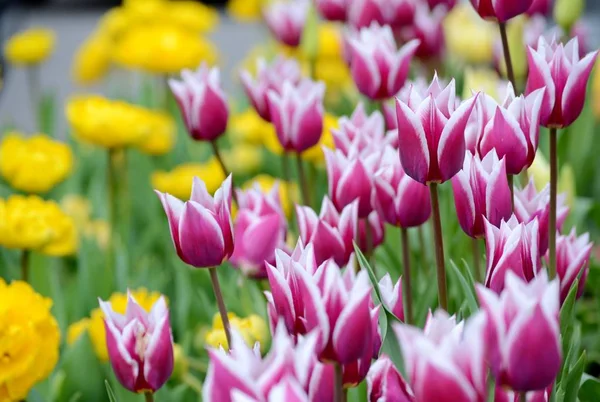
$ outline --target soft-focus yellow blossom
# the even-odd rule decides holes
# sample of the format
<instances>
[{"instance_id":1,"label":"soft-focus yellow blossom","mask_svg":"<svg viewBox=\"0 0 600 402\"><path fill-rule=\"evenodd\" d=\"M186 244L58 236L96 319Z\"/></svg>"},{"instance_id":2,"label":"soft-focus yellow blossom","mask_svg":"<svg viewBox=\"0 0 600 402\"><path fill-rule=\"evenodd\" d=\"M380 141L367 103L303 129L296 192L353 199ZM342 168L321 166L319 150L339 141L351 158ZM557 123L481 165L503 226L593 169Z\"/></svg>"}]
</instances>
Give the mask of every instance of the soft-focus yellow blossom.
<instances>
[{"instance_id":1,"label":"soft-focus yellow blossom","mask_svg":"<svg viewBox=\"0 0 600 402\"><path fill-rule=\"evenodd\" d=\"M147 114L147 120L149 131L144 140L139 143L138 148L141 151L147 154L154 155L162 155L167 153L172 150L175 144L176 134L176 128L174 120L169 114L161 112L149 112Z\"/></svg>"},{"instance_id":2,"label":"soft-focus yellow blossom","mask_svg":"<svg viewBox=\"0 0 600 402\"><path fill-rule=\"evenodd\" d=\"M90 318L84 318L75 322L68 327L67 332L66 341L68 345L74 344L82 335L86 334L90 324Z\"/></svg>"},{"instance_id":3,"label":"soft-focus yellow blossom","mask_svg":"<svg viewBox=\"0 0 600 402\"><path fill-rule=\"evenodd\" d=\"M16 132L12 132L5 135L0 144L0 175L14 188L21 191L31 193L45 193L64 180L73 171L73 154L68 145L54 140L43 134L38 134L28 137Z\"/></svg>"},{"instance_id":4,"label":"soft-focus yellow blossom","mask_svg":"<svg viewBox=\"0 0 600 402\"><path fill-rule=\"evenodd\" d=\"M124 7L114 7L107 11L102 17L98 25L98 30L99 34L105 35L113 39L118 38L128 27L131 24L131 20L127 12Z\"/></svg>"},{"instance_id":5,"label":"soft-focus yellow blossom","mask_svg":"<svg viewBox=\"0 0 600 402\"><path fill-rule=\"evenodd\" d=\"M189 361L182 346L177 343L173 344L174 365L173 369L172 378L180 379L184 377L189 371Z\"/></svg>"},{"instance_id":6,"label":"soft-focus yellow blossom","mask_svg":"<svg viewBox=\"0 0 600 402\"><path fill-rule=\"evenodd\" d=\"M464 100L472 97L474 92L483 92L493 98L498 102L503 102L502 95L499 91L501 88L501 81L496 71L488 68L468 68L465 70L462 96Z\"/></svg>"},{"instance_id":7,"label":"soft-focus yellow blossom","mask_svg":"<svg viewBox=\"0 0 600 402\"><path fill-rule=\"evenodd\" d=\"M497 28L496 24L481 19L470 4L466 3L460 3L448 14L444 22L444 28L447 48L450 55L458 58L470 63L487 63L491 61L493 57L493 50L494 42L497 36Z\"/></svg>"},{"instance_id":8,"label":"soft-focus yellow blossom","mask_svg":"<svg viewBox=\"0 0 600 402\"><path fill-rule=\"evenodd\" d=\"M134 145L145 139L149 132L148 110L122 101L112 100L96 95L88 95L86 96L76 96L69 100L66 106L66 113L67 119L76 137L81 140L92 144L108 148L119 148Z\"/></svg>"},{"instance_id":9,"label":"soft-focus yellow blossom","mask_svg":"<svg viewBox=\"0 0 600 402\"><path fill-rule=\"evenodd\" d=\"M321 23L318 28L318 47L317 58L342 59L343 57L343 38L341 28L338 24L330 23Z\"/></svg>"},{"instance_id":10,"label":"soft-focus yellow blossom","mask_svg":"<svg viewBox=\"0 0 600 402\"><path fill-rule=\"evenodd\" d=\"M223 151L222 155L225 165L233 173L237 175L246 175L257 171L261 165L262 161L262 148L254 145L240 143L234 146L233 148Z\"/></svg>"},{"instance_id":11,"label":"soft-focus yellow blossom","mask_svg":"<svg viewBox=\"0 0 600 402\"><path fill-rule=\"evenodd\" d=\"M306 151L302 154L303 159L311 162L317 164L323 163L325 159L323 151L323 147L334 149L335 147L331 130L338 127L338 118L330 114L326 113L324 116L323 129L322 135L318 144L312 147Z\"/></svg>"},{"instance_id":12,"label":"soft-focus yellow blossom","mask_svg":"<svg viewBox=\"0 0 600 402\"><path fill-rule=\"evenodd\" d=\"M243 112L232 116L228 124L228 130L234 143L239 141L255 145L261 145L265 143L264 140L267 137L276 137L275 129L272 124L262 119L255 110L256 109L250 107Z\"/></svg>"},{"instance_id":13,"label":"soft-focus yellow blossom","mask_svg":"<svg viewBox=\"0 0 600 402\"><path fill-rule=\"evenodd\" d=\"M219 23L219 14L217 10L202 3L197 1L183 0L167 2L164 8L162 17L165 21L194 32L199 33L204 33L213 31Z\"/></svg>"},{"instance_id":14,"label":"soft-focus yellow blossom","mask_svg":"<svg viewBox=\"0 0 600 402\"><path fill-rule=\"evenodd\" d=\"M292 182L291 183L271 176L266 174L259 174L250 180L244 183L242 187L244 189L248 189L252 187L256 184L258 184L260 189L265 193L269 192L277 182L279 186L279 193L283 211L288 218L291 216L294 203L298 201L299 197L299 191L296 183Z\"/></svg>"},{"instance_id":15,"label":"soft-focus yellow blossom","mask_svg":"<svg viewBox=\"0 0 600 402\"><path fill-rule=\"evenodd\" d=\"M162 192L166 192L174 196L183 200L190 199L193 178L198 177L204 181L210 193L214 193L226 178L216 158L212 156L207 162L201 163L187 163L179 165L170 172L160 171L152 173L151 181L153 188Z\"/></svg>"},{"instance_id":16,"label":"soft-focus yellow blossom","mask_svg":"<svg viewBox=\"0 0 600 402\"><path fill-rule=\"evenodd\" d=\"M85 224L82 229L84 236L94 239L100 248L104 250L108 245L110 239L111 233L110 226L108 222L104 220L99 219L90 221Z\"/></svg>"},{"instance_id":17,"label":"soft-focus yellow blossom","mask_svg":"<svg viewBox=\"0 0 600 402\"><path fill-rule=\"evenodd\" d=\"M111 42L107 35L99 34L94 34L89 37L81 44L74 57L71 74L75 82L82 85L90 84L98 81L105 77L110 68L111 58Z\"/></svg>"},{"instance_id":18,"label":"soft-focus yellow blossom","mask_svg":"<svg viewBox=\"0 0 600 402\"><path fill-rule=\"evenodd\" d=\"M566 204L572 208L574 205L576 194L575 172L570 164L565 164L560 167L558 182L558 194L566 194ZM538 151L536 154L533 164L527 170L528 177L533 179L535 185L537 190L540 191L550 183L550 167L548 162L542 153Z\"/></svg>"},{"instance_id":19,"label":"soft-focus yellow blossom","mask_svg":"<svg viewBox=\"0 0 600 402\"><path fill-rule=\"evenodd\" d=\"M5 56L9 62L18 65L31 65L38 64L46 60L51 54L55 46L55 34L52 30L41 28L34 28L18 33L13 36L5 43L4 50Z\"/></svg>"},{"instance_id":20,"label":"soft-focus yellow blossom","mask_svg":"<svg viewBox=\"0 0 600 402\"><path fill-rule=\"evenodd\" d=\"M315 79L322 81L327 85L326 90L328 92L347 86L353 85L354 82L347 64L343 59L318 59L315 64Z\"/></svg>"},{"instance_id":21,"label":"soft-focus yellow blossom","mask_svg":"<svg viewBox=\"0 0 600 402\"><path fill-rule=\"evenodd\" d=\"M523 79L526 77L528 70L528 66L526 46L524 40L524 33L525 27L528 21L525 16L519 16L510 20L507 25L507 35L513 68L516 79ZM503 56L499 61L500 70L503 76L507 77L506 64ZM496 41L500 41L499 37Z\"/></svg>"},{"instance_id":22,"label":"soft-focus yellow blossom","mask_svg":"<svg viewBox=\"0 0 600 402\"><path fill-rule=\"evenodd\" d=\"M123 0L123 7L132 20L147 21L157 17L160 13L164 11L166 3L169 3L165 0Z\"/></svg>"},{"instance_id":23,"label":"soft-focus yellow blossom","mask_svg":"<svg viewBox=\"0 0 600 402\"><path fill-rule=\"evenodd\" d=\"M50 312L52 301L35 292L31 286L25 282L15 281L8 285L0 277L0 357L0 401L14 401L25 400L31 388L37 383L44 380L52 371L58 360L59 354L60 334L57 322Z\"/></svg>"},{"instance_id":24,"label":"soft-focus yellow blossom","mask_svg":"<svg viewBox=\"0 0 600 402\"><path fill-rule=\"evenodd\" d=\"M256 315L251 315L245 318L239 317L233 313L229 313L228 317L232 328L238 331L248 346L252 347L258 342L261 346L261 350L264 350L266 344L269 338L269 331L265 320ZM205 343L215 348L223 347L224 349L228 349L228 346L222 321L220 316L217 312L213 318L212 329L205 334Z\"/></svg>"},{"instance_id":25,"label":"soft-focus yellow blossom","mask_svg":"<svg viewBox=\"0 0 600 402\"><path fill-rule=\"evenodd\" d=\"M97 220L92 220L92 209L89 200L79 195L72 194L64 197L61 201L61 206L64 212L73 218L78 231L84 236L95 240L98 245L101 249L105 249L108 243L110 236L110 227L108 222L99 219Z\"/></svg>"},{"instance_id":26,"label":"soft-focus yellow blossom","mask_svg":"<svg viewBox=\"0 0 600 402\"><path fill-rule=\"evenodd\" d=\"M0 246L17 249L34 250L50 255L59 256L71 255L77 250L77 234L75 224L72 218L61 210L57 203L53 201L46 201L36 196L11 195L8 199L0 199Z\"/></svg>"},{"instance_id":27,"label":"soft-focus yellow blossom","mask_svg":"<svg viewBox=\"0 0 600 402\"><path fill-rule=\"evenodd\" d=\"M235 20L242 22L248 22L257 21L261 19L262 15L262 8L266 1L267 0L229 0L227 3L227 11L230 16Z\"/></svg>"},{"instance_id":28,"label":"soft-focus yellow blossom","mask_svg":"<svg viewBox=\"0 0 600 402\"><path fill-rule=\"evenodd\" d=\"M585 9L586 1L584 0L557 0L554 5L553 13L554 19L563 30L563 32L570 32L573 27L581 17Z\"/></svg>"}]
</instances>

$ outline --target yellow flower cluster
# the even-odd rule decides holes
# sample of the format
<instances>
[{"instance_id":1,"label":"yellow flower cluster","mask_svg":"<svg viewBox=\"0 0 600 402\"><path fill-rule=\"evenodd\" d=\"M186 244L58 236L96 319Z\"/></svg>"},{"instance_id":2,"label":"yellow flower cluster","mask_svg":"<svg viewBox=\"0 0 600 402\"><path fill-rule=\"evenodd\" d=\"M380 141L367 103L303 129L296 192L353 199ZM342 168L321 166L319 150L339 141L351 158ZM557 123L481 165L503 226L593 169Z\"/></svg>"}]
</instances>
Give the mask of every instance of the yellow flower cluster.
<instances>
[{"instance_id":1,"label":"yellow flower cluster","mask_svg":"<svg viewBox=\"0 0 600 402\"><path fill-rule=\"evenodd\" d=\"M209 192L214 193L226 178L216 158L212 157L204 163L187 163L179 165L170 172L162 171L157 171L152 174L151 183L153 188L162 192L166 192L182 200L188 200L191 194L192 183L194 177L198 177L203 180Z\"/></svg>"},{"instance_id":2,"label":"yellow flower cluster","mask_svg":"<svg viewBox=\"0 0 600 402\"><path fill-rule=\"evenodd\" d=\"M83 334L88 333L97 357L102 361L108 361L108 352L106 344L106 336L104 324L104 314L100 308L96 308L91 311L90 316L82 319L70 325L67 331L67 344L70 345L76 342ZM149 312L154 304L161 295L159 292L151 292L144 288L139 288L136 290L130 291L132 295L141 307ZM114 312L125 315L127 303L127 294L121 293L115 293L110 296L109 300Z\"/></svg>"},{"instance_id":3,"label":"yellow flower cluster","mask_svg":"<svg viewBox=\"0 0 600 402\"><path fill-rule=\"evenodd\" d=\"M0 401L14 401L25 400L30 389L37 383L45 379L51 372L58 361L59 353L60 334L57 322L50 312L52 301L39 295L26 282L16 281L9 285L0 277Z\"/></svg>"},{"instance_id":4,"label":"yellow flower cluster","mask_svg":"<svg viewBox=\"0 0 600 402\"><path fill-rule=\"evenodd\" d=\"M246 190L257 184L264 193L268 193L277 182L279 187L279 194L284 214L289 218L292 216L293 204L299 200L299 190L295 182L288 182L273 177L266 174L260 174L243 184L242 188Z\"/></svg>"},{"instance_id":5,"label":"yellow flower cluster","mask_svg":"<svg viewBox=\"0 0 600 402\"><path fill-rule=\"evenodd\" d=\"M78 96L71 99L66 106L66 116L76 137L83 141L106 148L120 148L130 146L137 146L144 152L157 155L168 152L173 147L175 138L175 125L171 117L163 113L150 110L122 101L112 100L96 95Z\"/></svg>"},{"instance_id":6,"label":"yellow flower cluster","mask_svg":"<svg viewBox=\"0 0 600 402\"><path fill-rule=\"evenodd\" d=\"M61 182L73 171L73 155L68 145L54 140L43 134L37 134L28 138L18 132L12 132L5 135L0 145L0 174L14 189L29 193L45 193Z\"/></svg>"},{"instance_id":7,"label":"yellow flower cluster","mask_svg":"<svg viewBox=\"0 0 600 402\"><path fill-rule=\"evenodd\" d=\"M4 50L5 56L9 62L18 65L33 65L38 64L44 61L50 56L54 49L55 45L55 36L54 32L48 29L38 28L34 28L18 33L13 36L5 43Z\"/></svg>"},{"instance_id":8,"label":"yellow flower cluster","mask_svg":"<svg viewBox=\"0 0 600 402\"><path fill-rule=\"evenodd\" d=\"M269 0L229 0L227 3L227 11L230 16L237 21L244 22L251 22L256 21L261 19L262 15L262 8Z\"/></svg>"},{"instance_id":9,"label":"yellow flower cluster","mask_svg":"<svg viewBox=\"0 0 600 402\"><path fill-rule=\"evenodd\" d=\"M94 239L101 249L105 249L110 238L110 226L105 220L97 219L92 219L92 210L90 201L80 195L66 195L61 201L61 206L65 213L72 217L74 221L79 233L88 238Z\"/></svg>"},{"instance_id":10,"label":"yellow flower cluster","mask_svg":"<svg viewBox=\"0 0 600 402\"><path fill-rule=\"evenodd\" d=\"M55 201L46 201L36 196L11 195L8 199L0 199L0 246L9 248L38 251L45 254L55 256L63 256L75 254L77 247L77 232L73 219L62 211Z\"/></svg>"},{"instance_id":11,"label":"yellow flower cluster","mask_svg":"<svg viewBox=\"0 0 600 402\"><path fill-rule=\"evenodd\" d=\"M479 63L487 63L491 61L493 57L493 50L494 42L497 36L497 27L494 23L486 21L480 18L469 3L460 3L448 14L444 22L444 29L447 49L449 54L468 63L478 64Z\"/></svg>"},{"instance_id":12,"label":"yellow flower cluster","mask_svg":"<svg viewBox=\"0 0 600 402\"><path fill-rule=\"evenodd\" d=\"M248 346L252 347L258 342L261 347L263 351L269 339L269 330L264 319L257 315L252 315L243 318L239 317L233 313L228 313L228 317L232 328L236 330L241 335ZM222 347L227 350L228 346L223 324L220 316L218 313L213 316L212 328L205 334L205 344L209 345L216 348Z\"/></svg>"}]
</instances>

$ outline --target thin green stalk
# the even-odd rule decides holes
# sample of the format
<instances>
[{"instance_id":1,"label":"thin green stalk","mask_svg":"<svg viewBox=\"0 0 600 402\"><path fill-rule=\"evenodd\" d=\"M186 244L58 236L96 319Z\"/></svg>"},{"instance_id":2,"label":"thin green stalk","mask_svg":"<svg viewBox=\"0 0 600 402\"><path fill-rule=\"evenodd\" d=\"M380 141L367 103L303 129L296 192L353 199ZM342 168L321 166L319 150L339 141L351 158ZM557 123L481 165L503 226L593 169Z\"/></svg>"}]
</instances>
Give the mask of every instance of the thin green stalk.
<instances>
[{"instance_id":1,"label":"thin green stalk","mask_svg":"<svg viewBox=\"0 0 600 402\"><path fill-rule=\"evenodd\" d=\"M145 392L144 394L146 402L154 402L154 394L151 392Z\"/></svg>"},{"instance_id":2,"label":"thin green stalk","mask_svg":"<svg viewBox=\"0 0 600 402\"><path fill-rule=\"evenodd\" d=\"M21 270L21 279L26 282L28 282L29 276L29 268L30 254L31 254L30 250L25 249L22 251L20 264Z\"/></svg>"},{"instance_id":3,"label":"thin green stalk","mask_svg":"<svg viewBox=\"0 0 600 402\"><path fill-rule=\"evenodd\" d=\"M507 77L512 84L516 94L517 88L512 59L510 52L507 34L506 23L502 22L498 22L502 43L504 56L506 67L507 73Z\"/></svg>"},{"instance_id":4,"label":"thin green stalk","mask_svg":"<svg viewBox=\"0 0 600 402\"><path fill-rule=\"evenodd\" d=\"M297 153L296 156L297 167L298 173L299 183L301 190L302 194L303 204L307 206L311 206L310 200L310 196L308 184L304 170L303 163L301 156L301 153Z\"/></svg>"},{"instance_id":5,"label":"thin green stalk","mask_svg":"<svg viewBox=\"0 0 600 402\"><path fill-rule=\"evenodd\" d=\"M108 198L107 202L108 208L108 216L110 228L110 235L108 239L106 250L106 277L109 281L115 281L115 262L116 252L115 252L118 235L117 227L118 215L117 210L118 206L117 171L116 166L117 150L113 149L108 149L107 174L106 178L107 182L107 190ZM113 289L112 282L110 282L109 290Z\"/></svg>"},{"instance_id":6,"label":"thin green stalk","mask_svg":"<svg viewBox=\"0 0 600 402\"><path fill-rule=\"evenodd\" d=\"M472 242L473 264L473 268L475 280L480 283L483 283L483 276L481 270L481 258L479 250L479 239L475 238L472 238Z\"/></svg>"},{"instance_id":7,"label":"thin green stalk","mask_svg":"<svg viewBox=\"0 0 600 402\"><path fill-rule=\"evenodd\" d=\"M344 402L343 381L343 376L342 367L339 363L334 363L335 378L334 391L334 397L333 402Z\"/></svg>"},{"instance_id":8,"label":"thin green stalk","mask_svg":"<svg viewBox=\"0 0 600 402\"><path fill-rule=\"evenodd\" d=\"M369 261L372 269L374 269L373 262L373 256L374 252L373 248L373 236L372 229L369 222L368 217L363 219L363 221L365 228L365 236L366 248L367 249L363 250L365 255Z\"/></svg>"},{"instance_id":9,"label":"thin green stalk","mask_svg":"<svg viewBox=\"0 0 600 402\"><path fill-rule=\"evenodd\" d=\"M217 303L219 311L223 323L229 350L231 347L231 333L227 310L225 305L224 300L218 278L217 271L215 267L211 267L209 270L210 277L214 293Z\"/></svg>"},{"instance_id":10,"label":"thin green stalk","mask_svg":"<svg viewBox=\"0 0 600 402\"><path fill-rule=\"evenodd\" d=\"M229 176L230 172L228 171L218 147L216 140L212 140L214 141L210 141L214 156L215 156L223 172L225 177ZM237 196L235 191L232 191L232 196L234 201L238 206L239 204L238 203ZM232 182L232 187L236 187L233 184Z\"/></svg>"},{"instance_id":11,"label":"thin green stalk","mask_svg":"<svg viewBox=\"0 0 600 402\"><path fill-rule=\"evenodd\" d=\"M403 300L404 310L404 319L407 324L413 324L412 293L410 259L410 252L408 232L406 228L400 228L401 234L401 240L403 264L403 275L402 279L404 302Z\"/></svg>"},{"instance_id":12,"label":"thin green stalk","mask_svg":"<svg viewBox=\"0 0 600 402\"><path fill-rule=\"evenodd\" d=\"M557 148L557 128L551 128L550 131L550 206L549 229L549 275L552 280L556 274L556 234L557 226L556 222L557 210L557 191L558 171Z\"/></svg>"},{"instance_id":13,"label":"thin green stalk","mask_svg":"<svg viewBox=\"0 0 600 402\"><path fill-rule=\"evenodd\" d=\"M198 394L201 395L202 393L202 382L197 378L191 374L189 373L184 373L181 381L193 390Z\"/></svg>"},{"instance_id":14,"label":"thin green stalk","mask_svg":"<svg viewBox=\"0 0 600 402\"><path fill-rule=\"evenodd\" d=\"M519 401L522 402L526 402L527 400L526 392L521 392L523 393L519 393Z\"/></svg>"},{"instance_id":15,"label":"thin green stalk","mask_svg":"<svg viewBox=\"0 0 600 402\"><path fill-rule=\"evenodd\" d=\"M513 212L514 210L514 177L512 174L508 174L507 177L507 179L510 191L511 197L511 205Z\"/></svg>"},{"instance_id":16,"label":"thin green stalk","mask_svg":"<svg viewBox=\"0 0 600 402\"><path fill-rule=\"evenodd\" d=\"M27 79L30 98L32 115L32 119L36 124L36 130L42 130L40 123L40 117L39 115L41 98L40 93L40 71L39 66L34 65L26 68Z\"/></svg>"},{"instance_id":17,"label":"thin green stalk","mask_svg":"<svg viewBox=\"0 0 600 402\"><path fill-rule=\"evenodd\" d=\"M438 184L436 183L430 183L429 185L432 204L434 237L435 241L435 248L436 260L439 306L443 309L447 311L448 308L447 293L446 274L444 257L443 238L439 205Z\"/></svg>"},{"instance_id":18,"label":"thin green stalk","mask_svg":"<svg viewBox=\"0 0 600 402\"><path fill-rule=\"evenodd\" d=\"M418 238L421 257L422 261L421 262L422 265L429 268L430 266L428 261L428 255L426 251L425 239L424 230L424 225L422 225L418 227Z\"/></svg>"}]
</instances>

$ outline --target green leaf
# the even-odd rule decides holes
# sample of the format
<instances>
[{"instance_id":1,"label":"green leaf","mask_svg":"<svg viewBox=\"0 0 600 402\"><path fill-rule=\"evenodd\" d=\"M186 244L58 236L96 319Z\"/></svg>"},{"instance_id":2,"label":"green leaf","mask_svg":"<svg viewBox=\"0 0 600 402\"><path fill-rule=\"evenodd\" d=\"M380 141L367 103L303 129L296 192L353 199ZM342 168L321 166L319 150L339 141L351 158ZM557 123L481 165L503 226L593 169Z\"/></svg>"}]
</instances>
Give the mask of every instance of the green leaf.
<instances>
[{"instance_id":1,"label":"green leaf","mask_svg":"<svg viewBox=\"0 0 600 402\"><path fill-rule=\"evenodd\" d=\"M478 311L479 308L477 300L474 286L473 282L469 283L469 281L463 274L453 261L451 259L450 264L451 271L458 280L461 289L469 310L470 314L473 314Z\"/></svg>"},{"instance_id":2,"label":"green leaf","mask_svg":"<svg viewBox=\"0 0 600 402\"><path fill-rule=\"evenodd\" d=\"M577 278L573 284L562 306L560 313L560 326L561 334L564 334L567 328L572 325L574 318L574 308L576 299L579 280Z\"/></svg>"},{"instance_id":3,"label":"green leaf","mask_svg":"<svg viewBox=\"0 0 600 402\"><path fill-rule=\"evenodd\" d=\"M564 387L561 385L565 392L563 402L576 402L579 389L586 361L586 355L585 350L578 360L569 372L566 379L566 383Z\"/></svg>"},{"instance_id":4,"label":"green leaf","mask_svg":"<svg viewBox=\"0 0 600 402\"><path fill-rule=\"evenodd\" d=\"M109 380L105 380L105 385L109 400L109 402L117 402L117 399L108 381Z\"/></svg>"},{"instance_id":5,"label":"green leaf","mask_svg":"<svg viewBox=\"0 0 600 402\"><path fill-rule=\"evenodd\" d=\"M581 379L581 383L579 391L578 396L581 402L594 402L600 400L600 380L585 373L584 373Z\"/></svg>"}]
</instances>

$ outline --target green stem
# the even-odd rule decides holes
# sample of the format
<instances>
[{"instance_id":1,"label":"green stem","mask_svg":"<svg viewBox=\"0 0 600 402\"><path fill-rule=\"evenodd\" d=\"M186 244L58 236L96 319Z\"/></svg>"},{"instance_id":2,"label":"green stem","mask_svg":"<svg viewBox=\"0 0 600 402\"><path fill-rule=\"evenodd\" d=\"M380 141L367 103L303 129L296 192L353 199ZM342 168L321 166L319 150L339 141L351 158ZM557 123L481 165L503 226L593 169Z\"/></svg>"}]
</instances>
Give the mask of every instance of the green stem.
<instances>
[{"instance_id":1,"label":"green stem","mask_svg":"<svg viewBox=\"0 0 600 402\"><path fill-rule=\"evenodd\" d=\"M511 197L511 205L513 212L514 210L514 177L512 174L508 174L507 177L507 179L510 191Z\"/></svg>"},{"instance_id":2,"label":"green stem","mask_svg":"<svg viewBox=\"0 0 600 402\"><path fill-rule=\"evenodd\" d=\"M299 182L301 189L302 194L303 204L307 206L311 206L310 200L310 196L309 192L308 183L305 175L301 153L297 153L296 156L297 168L298 172Z\"/></svg>"},{"instance_id":3,"label":"green stem","mask_svg":"<svg viewBox=\"0 0 600 402\"><path fill-rule=\"evenodd\" d=\"M557 226L556 222L557 210L557 186L558 176L557 143L557 128L550 128L550 206L549 229L549 275L552 280L556 274L556 236Z\"/></svg>"},{"instance_id":4,"label":"green stem","mask_svg":"<svg viewBox=\"0 0 600 402\"><path fill-rule=\"evenodd\" d=\"M210 142L213 152L213 153L217 160L223 172L225 177L229 176L230 172L228 170L220 153L216 140L215 140L210 141ZM237 196L235 191L232 191L232 196L234 201L238 206L239 204L238 203ZM233 183L232 182L232 187L234 187Z\"/></svg>"},{"instance_id":5,"label":"green stem","mask_svg":"<svg viewBox=\"0 0 600 402\"><path fill-rule=\"evenodd\" d=\"M333 402L343 402L344 398L343 385L343 376L342 367L339 363L334 363L335 378L334 391L334 395Z\"/></svg>"},{"instance_id":6,"label":"green stem","mask_svg":"<svg viewBox=\"0 0 600 402\"><path fill-rule=\"evenodd\" d=\"M512 62L512 58L510 52L507 34L506 23L502 22L498 22L502 43L504 56L506 67L507 73L507 77L512 84L514 89L515 93L517 93L517 89L515 76Z\"/></svg>"},{"instance_id":7,"label":"green stem","mask_svg":"<svg viewBox=\"0 0 600 402\"><path fill-rule=\"evenodd\" d=\"M145 392L144 394L146 402L154 402L154 394L151 392Z\"/></svg>"},{"instance_id":8,"label":"green stem","mask_svg":"<svg viewBox=\"0 0 600 402\"><path fill-rule=\"evenodd\" d=\"M219 311L223 324L228 344L228 349L232 348L231 347L231 333L227 310L225 305L224 300L218 278L216 268L214 267L209 268L209 272L214 293L217 303Z\"/></svg>"},{"instance_id":9,"label":"green stem","mask_svg":"<svg viewBox=\"0 0 600 402\"><path fill-rule=\"evenodd\" d=\"M479 250L479 239L475 238L472 238L472 242L473 264L473 268L475 280L480 283L483 283L483 276L481 270L481 258Z\"/></svg>"},{"instance_id":10,"label":"green stem","mask_svg":"<svg viewBox=\"0 0 600 402\"><path fill-rule=\"evenodd\" d=\"M403 264L403 276L402 281L404 302L403 300L404 310L404 319L406 324L413 324L412 294L410 260L410 252L408 232L406 228L400 228L401 232L401 240Z\"/></svg>"},{"instance_id":11,"label":"green stem","mask_svg":"<svg viewBox=\"0 0 600 402\"><path fill-rule=\"evenodd\" d=\"M426 251L425 239L424 230L424 225L422 225L418 227L418 237L421 256L422 260L421 263L423 266L430 267L428 260L428 255Z\"/></svg>"},{"instance_id":12,"label":"green stem","mask_svg":"<svg viewBox=\"0 0 600 402\"><path fill-rule=\"evenodd\" d=\"M436 264L437 270L437 276L439 305L441 308L447 311L448 308L447 295L446 274L445 267L443 241L439 204L438 185L437 183L430 183L429 185L432 204L433 222L435 245Z\"/></svg>"},{"instance_id":13,"label":"green stem","mask_svg":"<svg viewBox=\"0 0 600 402\"><path fill-rule=\"evenodd\" d=\"M26 282L28 282L29 276L29 268L30 254L31 254L30 250L25 249L22 251L20 264L21 268L21 279Z\"/></svg>"},{"instance_id":14,"label":"green stem","mask_svg":"<svg viewBox=\"0 0 600 402\"><path fill-rule=\"evenodd\" d=\"M26 71L30 98L32 115L32 119L36 124L36 130L42 130L39 112L40 108L40 102L41 98L40 93L40 71L39 66L35 65L27 67Z\"/></svg>"},{"instance_id":15,"label":"green stem","mask_svg":"<svg viewBox=\"0 0 600 402\"><path fill-rule=\"evenodd\" d=\"M197 394L201 395L202 393L202 382L197 378L190 373L186 373L183 375L182 382L185 384L197 393Z\"/></svg>"},{"instance_id":16,"label":"green stem","mask_svg":"<svg viewBox=\"0 0 600 402\"><path fill-rule=\"evenodd\" d=\"M522 402L526 402L527 400L527 395L526 397L527 393L525 392L521 392L523 393L519 393L519 401Z\"/></svg>"},{"instance_id":17,"label":"green stem","mask_svg":"<svg viewBox=\"0 0 600 402\"><path fill-rule=\"evenodd\" d=\"M116 168L117 162L117 154L120 150L112 149L108 149L107 172L106 181L107 179L108 209L108 216L110 228L110 233L107 244L106 251L106 276L109 282L114 281L115 269L115 259L116 255L115 251L118 234L117 227L117 210L118 206L117 187L117 175L118 173ZM113 289L113 285L109 283L109 291Z\"/></svg>"}]
</instances>

